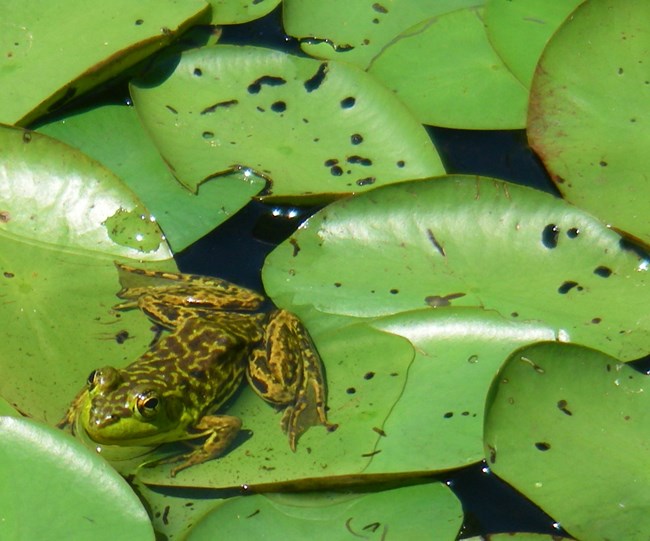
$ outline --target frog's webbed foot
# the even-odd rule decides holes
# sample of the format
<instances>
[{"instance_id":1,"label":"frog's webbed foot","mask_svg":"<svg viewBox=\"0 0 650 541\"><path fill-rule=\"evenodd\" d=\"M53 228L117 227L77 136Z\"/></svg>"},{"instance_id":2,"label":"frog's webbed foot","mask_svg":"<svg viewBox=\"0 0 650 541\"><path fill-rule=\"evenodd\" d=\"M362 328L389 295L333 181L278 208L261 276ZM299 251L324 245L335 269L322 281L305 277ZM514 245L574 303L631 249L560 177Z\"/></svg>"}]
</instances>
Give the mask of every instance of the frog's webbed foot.
<instances>
[{"instance_id":1,"label":"frog's webbed foot","mask_svg":"<svg viewBox=\"0 0 650 541\"><path fill-rule=\"evenodd\" d=\"M305 327L296 316L284 310L277 310L271 314L265 331L265 343L254 350L247 372L249 382L258 395L271 404L285 408L282 419L282 429L288 435L290 448L295 451L297 442L301 435L312 426L321 424L331 431L338 426L328 422L325 406L326 402L326 392L321 359Z\"/></svg>"},{"instance_id":2,"label":"frog's webbed foot","mask_svg":"<svg viewBox=\"0 0 650 541\"><path fill-rule=\"evenodd\" d=\"M202 418L194 428L199 433L191 435L193 439L207 436L205 441L198 446L184 441L193 449L189 452L164 458L147 463L147 467L170 463L181 462L170 471L171 477L175 477L177 473L194 465L200 464L222 455L229 447L241 428L241 420L237 417L225 415L207 415Z\"/></svg>"}]
</instances>

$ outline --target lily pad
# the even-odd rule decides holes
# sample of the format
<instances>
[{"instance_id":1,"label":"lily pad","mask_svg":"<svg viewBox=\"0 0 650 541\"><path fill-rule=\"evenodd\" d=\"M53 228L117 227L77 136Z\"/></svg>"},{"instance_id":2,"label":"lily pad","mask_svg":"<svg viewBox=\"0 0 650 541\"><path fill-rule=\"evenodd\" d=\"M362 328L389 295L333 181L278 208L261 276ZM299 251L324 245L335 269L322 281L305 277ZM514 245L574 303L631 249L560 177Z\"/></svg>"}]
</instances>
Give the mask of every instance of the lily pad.
<instances>
[{"instance_id":1,"label":"lily pad","mask_svg":"<svg viewBox=\"0 0 650 541\"><path fill-rule=\"evenodd\" d=\"M174 0L146 0L136 3L126 0L94 5L91 10L83 0L66 0L55 3L44 3L37 0L26 0L21 2L4 2L0 12L1 47L0 64L0 84L4 90L4 98L0 107L0 122L25 125L37 117L51 111L123 71L171 42L176 35L208 15L209 6L201 0L178 2Z\"/></svg>"},{"instance_id":2,"label":"lily pad","mask_svg":"<svg viewBox=\"0 0 650 541\"><path fill-rule=\"evenodd\" d=\"M281 0L206 0L212 7L212 17L211 22L215 25L241 24L264 16L277 7Z\"/></svg>"},{"instance_id":3,"label":"lily pad","mask_svg":"<svg viewBox=\"0 0 650 541\"><path fill-rule=\"evenodd\" d=\"M114 260L131 258L163 268L173 268L169 250L156 223L151 221L139 200L109 172L77 150L40 134L16 128L1 127L0 142L4 150L0 163L0 295L3 300L2 323L4 333L0 348L0 394L22 412L53 423L58 420L93 368L133 358L145 349L152 336L145 318L135 313L118 315L109 310L116 300L115 293L119 288Z\"/></svg>"},{"instance_id":4,"label":"lily pad","mask_svg":"<svg viewBox=\"0 0 650 541\"><path fill-rule=\"evenodd\" d=\"M384 48L368 67L368 72L376 77L405 103L423 124L466 129L514 129L525 127L528 91L513 75L492 47L486 34L482 8L473 7L452 12L423 21L405 31Z\"/></svg>"},{"instance_id":5,"label":"lily pad","mask_svg":"<svg viewBox=\"0 0 650 541\"><path fill-rule=\"evenodd\" d=\"M187 539L193 541L212 540L217 529L224 538L240 539L247 538L263 538L270 541L277 540L305 538L320 540L384 539L388 538L433 540L438 541L455 540L462 522L462 509L460 503L448 488L438 482L421 485L361 494L339 494L331 493L291 495L279 494L232 498L208 515L194 527Z\"/></svg>"},{"instance_id":6,"label":"lily pad","mask_svg":"<svg viewBox=\"0 0 650 541\"><path fill-rule=\"evenodd\" d=\"M513 2L509 0L487 0L485 8L485 21L487 34L491 44L513 74L526 88L530 88L535 68L545 46L553 34L561 24L583 0L564 0L560 1L532 0Z\"/></svg>"},{"instance_id":7,"label":"lily pad","mask_svg":"<svg viewBox=\"0 0 650 541\"><path fill-rule=\"evenodd\" d=\"M650 292L648 285L648 257L588 214L548 194L498 180L473 177L451 176L387 186L334 203L313 216L293 235L272 252L265 262L263 277L266 291L278 305L298 313L310 325L309 306L321 312L358 317L374 317L428 307L438 309L449 305L481 307L492 310L513 321L541 321L557 331L560 338L588 345L629 360L645 355L650 348L650 335L647 308Z\"/></svg>"},{"instance_id":8,"label":"lily pad","mask_svg":"<svg viewBox=\"0 0 650 541\"><path fill-rule=\"evenodd\" d=\"M140 123L132 107L112 105L94 108L64 117L39 127L38 131L59 139L78 148L116 173L142 200L164 232L167 241L175 252L179 252L223 222L243 206L264 187L264 181L240 172L227 175L201 186L199 193L194 193L180 185L172 175Z\"/></svg>"},{"instance_id":9,"label":"lily pad","mask_svg":"<svg viewBox=\"0 0 650 541\"><path fill-rule=\"evenodd\" d=\"M154 539L153 531L147 514L141 503L125 481L101 459L62 432L26 419L0 416L0 477L12 481L12 489L0 491L0 511L2 536L6 539L42 539L44 535L52 539L91 539L100 540L131 539L135 541Z\"/></svg>"},{"instance_id":10,"label":"lily pad","mask_svg":"<svg viewBox=\"0 0 650 541\"><path fill-rule=\"evenodd\" d=\"M650 105L650 73L647 62L650 51L650 35L645 22L650 18L650 4L642 0L592 0L581 5L552 38L543 55L532 87L528 126L529 142L543 160L565 198L599 217L606 223L646 242L650 243L650 222L646 203L650 196L650 184L647 180L648 159L646 151L650 142L650 132L644 127Z\"/></svg>"},{"instance_id":11,"label":"lily pad","mask_svg":"<svg viewBox=\"0 0 650 541\"><path fill-rule=\"evenodd\" d=\"M329 0L325 2L318 0L283 0L283 21L285 31L290 35L301 40L301 47L304 52L314 57L342 60L366 69L372 60L401 33L421 21L469 6L476 6L484 4L484 0L392 0L388 2L378 2L374 0L357 0L351 3L347 0Z\"/></svg>"},{"instance_id":12,"label":"lily pad","mask_svg":"<svg viewBox=\"0 0 650 541\"><path fill-rule=\"evenodd\" d=\"M498 475L546 511L577 539L603 540L614 539L639 540L647 538L650 522L646 511L650 502L650 477L639 463L639 458L647 455L650 436L650 397L646 391L649 378L602 352L570 344L540 343L516 351L506 362L496 378L486 408L485 443L489 466Z\"/></svg>"},{"instance_id":13,"label":"lily pad","mask_svg":"<svg viewBox=\"0 0 650 541\"><path fill-rule=\"evenodd\" d=\"M554 330L539 323L510 321L493 312L466 307L436 310L424 309L382 318L372 323L373 327L404 337L414 345L416 355L408 370L408 374L401 394L381 427L382 431L375 448L376 455L364 473L445 470L459 467L483 460L483 410L487 393L493 378L506 357L521 345L541 340L553 340L557 338ZM374 357L365 354L364 359L370 370L374 364Z\"/></svg>"},{"instance_id":14,"label":"lily pad","mask_svg":"<svg viewBox=\"0 0 650 541\"><path fill-rule=\"evenodd\" d=\"M316 61L262 48L218 45L193 50L162 61L144 77L133 82L131 90L136 109L148 131L179 181L194 191L201 183L218 175L241 168L248 168L270 180L266 193L278 196L295 196L319 193L346 193L366 190L373 186L411 178L421 178L444 171L439 158L426 132L400 101L365 72L344 63Z\"/></svg>"}]
</instances>

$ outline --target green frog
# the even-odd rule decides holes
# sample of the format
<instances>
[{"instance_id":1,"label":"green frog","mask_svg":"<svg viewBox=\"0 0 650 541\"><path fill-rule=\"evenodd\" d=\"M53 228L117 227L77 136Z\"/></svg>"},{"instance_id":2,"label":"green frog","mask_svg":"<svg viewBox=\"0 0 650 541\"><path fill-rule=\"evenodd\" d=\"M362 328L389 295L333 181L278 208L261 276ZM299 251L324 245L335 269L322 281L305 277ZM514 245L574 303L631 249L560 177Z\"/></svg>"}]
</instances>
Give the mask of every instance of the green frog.
<instances>
[{"instance_id":1,"label":"green frog","mask_svg":"<svg viewBox=\"0 0 650 541\"><path fill-rule=\"evenodd\" d=\"M256 292L217 278L177 273L148 271L117 263L122 288L116 295L125 301L113 307L118 310L138 308L161 329L161 334L144 354L126 368L102 367L90 373L87 385L75 398L59 425L74 432L82 428L95 443L128 446L151 446L177 441L205 439L190 451L167 460L181 462L171 470L172 477L184 469L219 456L227 450L241 427L238 417L217 413L220 407L231 398L246 377L255 392L268 403L284 410L281 425L289 440L289 447L295 451L298 438L311 426L321 424L332 431L336 426L327 421L325 387L321 360L308 332L296 316L285 310L260 311L265 298Z\"/></svg>"}]
</instances>

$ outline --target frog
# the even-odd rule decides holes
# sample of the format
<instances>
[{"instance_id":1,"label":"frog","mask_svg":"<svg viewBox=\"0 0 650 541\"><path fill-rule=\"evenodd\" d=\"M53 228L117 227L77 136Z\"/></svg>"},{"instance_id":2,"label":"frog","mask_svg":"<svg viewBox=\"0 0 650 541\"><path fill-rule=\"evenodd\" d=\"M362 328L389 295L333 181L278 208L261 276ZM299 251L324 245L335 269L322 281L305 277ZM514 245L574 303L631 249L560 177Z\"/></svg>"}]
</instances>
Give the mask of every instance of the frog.
<instances>
[{"instance_id":1,"label":"frog","mask_svg":"<svg viewBox=\"0 0 650 541\"><path fill-rule=\"evenodd\" d=\"M191 450L151 463L178 462L170 471L172 477L182 470L218 457L227 452L242 427L242 420L220 411L246 380L255 393L266 402L282 411L281 428L287 436L290 449L295 452L300 436L313 425L324 425L330 432L336 428L327 418L324 370L320 356L304 324L292 312L277 308L265 309L266 298L257 292L219 278L190 274L142 269L121 263L116 264L122 287L116 296L123 301L112 307L118 311L138 309L155 324L158 335L143 354L125 368L105 366L92 371L85 386L75 397L58 426L74 433L83 431L96 444L126 446L155 446L172 442L187 442Z\"/></svg>"}]
</instances>

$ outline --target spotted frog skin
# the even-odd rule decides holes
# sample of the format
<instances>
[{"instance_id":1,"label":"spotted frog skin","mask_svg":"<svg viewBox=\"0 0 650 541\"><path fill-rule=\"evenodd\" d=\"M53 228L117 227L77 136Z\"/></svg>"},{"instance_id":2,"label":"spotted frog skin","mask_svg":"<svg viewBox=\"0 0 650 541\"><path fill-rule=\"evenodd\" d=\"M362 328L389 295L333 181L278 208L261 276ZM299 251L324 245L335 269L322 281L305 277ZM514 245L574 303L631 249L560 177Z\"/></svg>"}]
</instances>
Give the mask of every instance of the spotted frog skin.
<instances>
[{"instance_id":1,"label":"spotted frog skin","mask_svg":"<svg viewBox=\"0 0 650 541\"><path fill-rule=\"evenodd\" d=\"M325 406L325 388L320 358L305 328L296 316L284 310L258 313L265 298L255 292L216 278L164 272L154 272L117 264L122 287L117 296L125 301L115 306L117 310L139 309L160 328L169 331L161 335L143 355L125 368L104 367L91 372L87 385L75 398L59 426L74 431L83 429L95 443L129 446L150 445L203 438L203 443L186 453L167 460L181 462L170 471L172 476L184 469L219 456L225 452L241 427L241 421L236 417L215 413L241 386L245 374L254 391L266 401L283 410L282 428L288 436L290 448L295 451L298 437L313 425L321 424L331 429L336 427L327 421Z\"/></svg>"}]
</instances>

